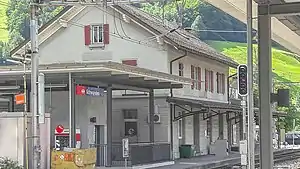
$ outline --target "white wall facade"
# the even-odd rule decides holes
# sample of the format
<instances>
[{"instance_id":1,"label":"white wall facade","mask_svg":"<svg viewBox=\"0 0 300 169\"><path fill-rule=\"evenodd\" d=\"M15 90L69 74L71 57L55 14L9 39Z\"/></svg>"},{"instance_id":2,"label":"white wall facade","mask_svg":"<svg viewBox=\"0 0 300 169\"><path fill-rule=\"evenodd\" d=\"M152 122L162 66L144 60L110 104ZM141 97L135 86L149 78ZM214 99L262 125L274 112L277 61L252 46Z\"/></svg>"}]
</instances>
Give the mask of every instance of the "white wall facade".
<instances>
[{"instance_id":1,"label":"white wall facade","mask_svg":"<svg viewBox=\"0 0 300 169\"><path fill-rule=\"evenodd\" d=\"M83 11L78 14L73 20L69 22L67 27L61 29L47 40L40 47L40 63L80 62L87 61L108 61L121 62L125 59L136 59L138 67L169 73L170 68L169 64L171 60L183 55L184 53L166 44L160 45L154 40L146 40L154 36L133 22L128 23L123 21L121 15L109 8L106 12L95 7L86 7ZM214 71L214 92L205 92L205 82L201 84L201 90L191 89L190 85L185 85L183 89L174 89L174 96L202 100L220 102L227 102L227 90L222 94L217 94L216 72L225 73L226 80L228 76L228 66L201 56L187 53L187 56L173 63L173 74L178 75L178 62L184 63L184 77L191 78L191 65L201 67L202 71L202 81L204 81L205 74L205 68ZM138 137L132 140L139 142L149 142L149 126L147 122L148 110L148 98L123 98L116 92L114 92L113 111L113 142L120 142L124 135L124 123L122 109L133 108L138 109ZM88 127L90 117L97 117L97 124L106 126L106 97L96 97L78 96L76 99L76 125L81 131L84 141L84 147L88 146L89 139L91 134ZM65 126L69 125L68 114L68 92L53 92L51 102L49 92L46 97L46 106L52 115L52 126L53 132L56 125L61 124ZM84 44L84 25L96 24L94 23L108 23L110 30L110 43L103 48L90 48ZM155 142L170 142L170 135L169 104L165 101L165 97L155 99L155 103L159 108L161 116L161 124L155 124ZM209 141L207 134L207 121L200 116L200 154L207 154L207 148ZM184 132L185 134L184 144L194 144L193 127L193 116L185 118ZM178 123L174 121L173 136L175 157L179 157L179 152L178 148L181 142L178 137ZM218 117L213 117L213 141L218 138ZM168 96L169 90L156 90L154 96ZM224 118L224 130L226 130L226 118ZM225 80L225 90L227 87L227 81ZM226 139L227 134L223 133ZM127 36L131 39L126 38Z\"/></svg>"}]
</instances>

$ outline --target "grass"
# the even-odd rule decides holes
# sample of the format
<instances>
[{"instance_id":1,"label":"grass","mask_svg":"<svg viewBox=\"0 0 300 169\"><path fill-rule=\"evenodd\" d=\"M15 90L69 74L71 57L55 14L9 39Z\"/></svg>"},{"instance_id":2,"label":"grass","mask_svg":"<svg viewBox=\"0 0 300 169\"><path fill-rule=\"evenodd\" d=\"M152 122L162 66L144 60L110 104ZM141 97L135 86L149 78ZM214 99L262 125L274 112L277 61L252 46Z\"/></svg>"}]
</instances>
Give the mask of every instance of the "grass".
<instances>
[{"instance_id":1,"label":"grass","mask_svg":"<svg viewBox=\"0 0 300 169\"><path fill-rule=\"evenodd\" d=\"M272 50L272 62L273 72L283 79L287 81L300 82L300 61L299 63L300 58L297 58L292 54L288 52L278 49L274 48ZM222 41L208 41L205 43L207 43L213 47L217 50L232 58L234 60L240 64L246 64L247 48L245 43L226 42ZM254 60L257 64L257 45L254 45Z\"/></svg>"},{"instance_id":2,"label":"grass","mask_svg":"<svg viewBox=\"0 0 300 169\"><path fill-rule=\"evenodd\" d=\"M4 4L8 4L8 0L0 0L0 41L8 42L6 41L8 41L8 37L7 20L7 14L6 16L7 6Z\"/></svg>"}]
</instances>

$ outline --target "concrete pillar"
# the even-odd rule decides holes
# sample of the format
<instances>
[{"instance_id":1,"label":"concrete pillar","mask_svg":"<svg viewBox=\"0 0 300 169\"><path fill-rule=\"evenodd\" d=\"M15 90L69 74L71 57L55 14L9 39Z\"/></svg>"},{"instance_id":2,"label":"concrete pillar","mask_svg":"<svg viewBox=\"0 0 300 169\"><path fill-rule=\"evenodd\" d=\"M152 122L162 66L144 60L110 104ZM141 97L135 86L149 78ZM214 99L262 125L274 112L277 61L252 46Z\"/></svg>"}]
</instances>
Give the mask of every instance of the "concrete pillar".
<instances>
[{"instance_id":1,"label":"concrete pillar","mask_svg":"<svg viewBox=\"0 0 300 169\"><path fill-rule=\"evenodd\" d=\"M154 141L155 137L154 139L154 92L152 88L149 93L149 119L150 123L149 128L149 133L150 143L154 143L155 139Z\"/></svg>"},{"instance_id":2,"label":"concrete pillar","mask_svg":"<svg viewBox=\"0 0 300 169\"><path fill-rule=\"evenodd\" d=\"M106 156L107 162L106 166L110 167L112 164L112 131L113 133L112 128L112 88L110 84L107 88L107 120L107 149L106 153L107 157Z\"/></svg>"},{"instance_id":3,"label":"concrete pillar","mask_svg":"<svg viewBox=\"0 0 300 169\"><path fill-rule=\"evenodd\" d=\"M271 19L270 15L258 15L258 58L259 80L259 94L260 98L259 101L260 107L259 112L260 118L259 123L260 121L260 164L261 168L273 168L273 157L272 136L272 121L271 104L271 100L270 95L272 87L271 79L272 67L272 62L271 55L272 57L271 48ZM268 4L260 5L259 6L267 6Z\"/></svg>"},{"instance_id":4,"label":"concrete pillar","mask_svg":"<svg viewBox=\"0 0 300 169\"><path fill-rule=\"evenodd\" d=\"M228 144L229 151L230 153L232 142L232 126L230 118L230 113L227 113L226 116L227 126L227 130Z\"/></svg>"},{"instance_id":5,"label":"concrete pillar","mask_svg":"<svg viewBox=\"0 0 300 169\"><path fill-rule=\"evenodd\" d=\"M224 139L224 123L223 114L220 113L220 110L218 116L219 124L218 122L219 126L219 137L220 139Z\"/></svg>"},{"instance_id":6,"label":"concrete pillar","mask_svg":"<svg viewBox=\"0 0 300 169\"><path fill-rule=\"evenodd\" d=\"M196 146L196 150L197 152L200 151L200 114L196 113L198 114L194 114L193 117L193 135L194 137L193 136L194 145Z\"/></svg>"}]
</instances>

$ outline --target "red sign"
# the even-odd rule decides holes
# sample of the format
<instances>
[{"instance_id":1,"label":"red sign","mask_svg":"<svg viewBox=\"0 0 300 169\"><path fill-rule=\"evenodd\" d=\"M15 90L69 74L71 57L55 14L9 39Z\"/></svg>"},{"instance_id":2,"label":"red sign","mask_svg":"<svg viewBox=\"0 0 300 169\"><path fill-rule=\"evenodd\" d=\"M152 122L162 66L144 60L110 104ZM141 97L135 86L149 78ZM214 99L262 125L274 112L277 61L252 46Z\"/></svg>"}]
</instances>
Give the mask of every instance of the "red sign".
<instances>
[{"instance_id":1,"label":"red sign","mask_svg":"<svg viewBox=\"0 0 300 169\"><path fill-rule=\"evenodd\" d=\"M87 87L86 86L76 85L76 95L83 95L81 96L86 95L86 91Z\"/></svg>"},{"instance_id":2,"label":"red sign","mask_svg":"<svg viewBox=\"0 0 300 169\"><path fill-rule=\"evenodd\" d=\"M25 96L22 92L22 94L15 95L15 101L17 105L24 104L25 102Z\"/></svg>"},{"instance_id":3,"label":"red sign","mask_svg":"<svg viewBox=\"0 0 300 169\"><path fill-rule=\"evenodd\" d=\"M56 132L58 133L62 133L64 131L64 127L62 125L58 125L56 128Z\"/></svg>"}]
</instances>

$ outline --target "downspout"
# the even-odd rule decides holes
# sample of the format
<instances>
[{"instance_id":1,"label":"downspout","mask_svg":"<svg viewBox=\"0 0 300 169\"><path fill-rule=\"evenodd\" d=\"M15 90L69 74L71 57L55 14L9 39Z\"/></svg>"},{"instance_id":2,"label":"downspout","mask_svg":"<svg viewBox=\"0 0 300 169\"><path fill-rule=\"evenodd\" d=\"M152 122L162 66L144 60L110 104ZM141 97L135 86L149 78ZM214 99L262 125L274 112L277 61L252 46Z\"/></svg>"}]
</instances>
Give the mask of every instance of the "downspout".
<instances>
[{"instance_id":1,"label":"downspout","mask_svg":"<svg viewBox=\"0 0 300 169\"><path fill-rule=\"evenodd\" d=\"M170 145L170 149L171 159L174 160L173 149L173 108L175 111L175 107L174 105L170 103L170 143L171 141ZM173 66L172 67L173 63L174 62L185 57L186 55L187 57L187 51L183 51L186 52L182 55L170 61L169 65L170 69L169 71L172 76L173 70L172 72ZM170 87L170 97L173 97L173 93L172 84Z\"/></svg>"}]
</instances>

